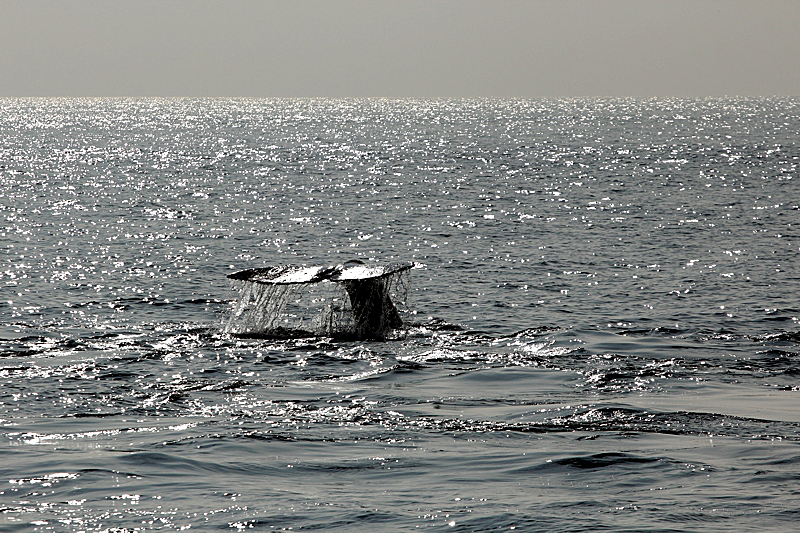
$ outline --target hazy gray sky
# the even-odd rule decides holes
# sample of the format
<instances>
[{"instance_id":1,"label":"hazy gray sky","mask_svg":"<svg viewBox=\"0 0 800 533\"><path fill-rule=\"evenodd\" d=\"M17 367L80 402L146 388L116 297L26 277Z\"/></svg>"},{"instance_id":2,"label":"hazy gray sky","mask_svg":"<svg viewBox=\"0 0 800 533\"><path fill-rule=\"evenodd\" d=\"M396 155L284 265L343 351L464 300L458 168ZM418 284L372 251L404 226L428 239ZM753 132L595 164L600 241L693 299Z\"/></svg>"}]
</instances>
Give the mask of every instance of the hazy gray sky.
<instances>
[{"instance_id":1,"label":"hazy gray sky","mask_svg":"<svg viewBox=\"0 0 800 533\"><path fill-rule=\"evenodd\" d=\"M0 0L0 96L303 96L475 97L800 95L800 1L796 0L370 0Z\"/></svg>"}]
</instances>

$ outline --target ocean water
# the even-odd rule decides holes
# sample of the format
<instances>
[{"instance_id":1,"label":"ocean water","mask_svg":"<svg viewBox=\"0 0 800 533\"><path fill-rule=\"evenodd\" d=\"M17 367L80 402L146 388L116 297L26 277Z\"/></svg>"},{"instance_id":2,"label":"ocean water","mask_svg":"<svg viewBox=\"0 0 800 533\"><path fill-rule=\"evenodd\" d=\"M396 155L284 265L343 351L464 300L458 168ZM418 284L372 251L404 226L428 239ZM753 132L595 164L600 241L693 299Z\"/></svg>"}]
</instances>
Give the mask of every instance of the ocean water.
<instances>
[{"instance_id":1,"label":"ocean water","mask_svg":"<svg viewBox=\"0 0 800 533\"><path fill-rule=\"evenodd\" d=\"M170 531L496 531L589 532L793 531L800 517L800 100L767 99L394 100L116 99L0 99L0 531L129 532ZM403 329L385 340L343 340L330 337L242 338L224 332L237 296L225 276L240 269L277 265L333 265L354 259L375 265L412 260Z\"/></svg>"}]
</instances>

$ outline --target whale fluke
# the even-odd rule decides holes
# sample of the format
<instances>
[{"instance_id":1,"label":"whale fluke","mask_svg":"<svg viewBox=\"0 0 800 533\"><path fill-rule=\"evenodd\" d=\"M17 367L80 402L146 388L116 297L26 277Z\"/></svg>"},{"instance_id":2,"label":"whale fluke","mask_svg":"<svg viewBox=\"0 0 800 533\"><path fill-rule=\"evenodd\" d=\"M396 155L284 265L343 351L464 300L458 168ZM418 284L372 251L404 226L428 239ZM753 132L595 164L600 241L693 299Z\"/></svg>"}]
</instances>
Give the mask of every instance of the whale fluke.
<instances>
[{"instance_id":1,"label":"whale fluke","mask_svg":"<svg viewBox=\"0 0 800 533\"><path fill-rule=\"evenodd\" d=\"M229 274L228 278L243 285L240 300L237 306L239 316L254 298L252 314L258 315L258 320L250 320L251 326L263 324L266 334L279 323L277 315L283 311L289 297L306 287L310 287L323 282L331 282L343 288L349 302L349 321L334 320L333 315L342 309L333 306L337 298L330 298L328 318L321 321L325 325L326 333L350 334L360 339L371 338L384 338L389 331L402 328L403 322L401 315L391 297L402 274L420 265L413 262L402 262L385 265L369 265L359 260L353 260L336 266L277 266L248 269ZM348 322L347 331L329 331L337 328L332 324Z\"/></svg>"},{"instance_id":2,"label":"whale fluke","mask_svg":"<svg viewBox=\"0 0 800 533\"><path fill-rule=\"evenodd\" d=\"M274 266L248 269L229 274L227 278L235 280L266 284L291 284L316 283L326 280L338 282L364 280L385 277L414 268L417 264L413 262L402 262L394 263L384 266L370 266L359 260L352 260L339 265L324 267L320 266L314 267Z\"/></svg>"}]
</instances>

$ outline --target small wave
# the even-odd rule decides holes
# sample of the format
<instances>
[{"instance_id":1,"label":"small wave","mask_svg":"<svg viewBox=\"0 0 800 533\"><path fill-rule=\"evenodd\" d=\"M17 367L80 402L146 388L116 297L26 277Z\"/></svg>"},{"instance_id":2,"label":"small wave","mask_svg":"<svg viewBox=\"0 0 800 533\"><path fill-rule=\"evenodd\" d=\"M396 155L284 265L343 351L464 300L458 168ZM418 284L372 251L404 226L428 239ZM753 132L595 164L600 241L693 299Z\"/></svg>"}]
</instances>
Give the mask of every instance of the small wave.
<instances>
[{"instance_id":1,"label":"small wave","mask_svg":"<svg viewBox=\"0 0 800 533\"><path fill-rule=\"evenodd\" d=\"M591 455L567 457L548 461L538 469L545 470L560 466L585 470L586 469L594 469L632 465L636 468L649 464L660 463L664 459L657 457L644 457L628 453L616 452L605 452Z\"/></svg>"},{"instance_id":2,"label":"small wave","mask_svg":"<svg viewBox=\"0 0 800 533\"><path fill-rule=\"evenodd\" d=\"M754 336L753 339L757 341L772 343L783 342L800 343L800 332L794 331L787 331L783 332L778 332Z\"/></svg>"}]
</instances>

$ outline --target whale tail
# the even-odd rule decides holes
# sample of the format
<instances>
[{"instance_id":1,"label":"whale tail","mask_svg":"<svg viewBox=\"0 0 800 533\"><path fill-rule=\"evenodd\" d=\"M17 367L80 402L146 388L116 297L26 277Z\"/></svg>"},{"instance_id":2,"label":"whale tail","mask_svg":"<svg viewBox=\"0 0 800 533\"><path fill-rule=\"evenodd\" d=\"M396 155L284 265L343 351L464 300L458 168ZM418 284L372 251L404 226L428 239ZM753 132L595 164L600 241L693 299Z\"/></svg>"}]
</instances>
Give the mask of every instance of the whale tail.
<instances>
[{"instance_id":1,"label":"whale tail","mask_svg":"<svg viewBox=\"0 0 800 533\"><path fill-rule=\"evenodd\" d=\"M227 276L240 290L239 298L225 328L226 332L242 336L281 336L294 335L305 336L314 334L302 326L309 322L301 316L298 324L288 324L301 315L316 315L311 321L317 334L362 339L384 339L394 330L401 329L404 325L401 314L393 298L406 305L408 280L407 271L420 265L410 262L393 264L386 266L369 266L355 259L340 265L325 267L269 267L244 270Z\"/></svg>"}]
</instances>

